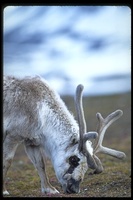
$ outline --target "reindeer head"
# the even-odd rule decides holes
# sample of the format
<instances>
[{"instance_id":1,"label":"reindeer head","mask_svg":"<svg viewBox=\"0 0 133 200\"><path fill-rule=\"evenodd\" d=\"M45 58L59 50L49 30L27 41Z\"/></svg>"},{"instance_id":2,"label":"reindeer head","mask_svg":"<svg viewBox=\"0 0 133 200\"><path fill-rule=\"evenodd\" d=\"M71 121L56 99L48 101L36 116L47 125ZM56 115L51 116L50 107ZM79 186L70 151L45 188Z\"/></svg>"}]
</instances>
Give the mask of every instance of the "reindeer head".
<instances>
[{"instance_id":1,"label":"reindeer head","mask_svg":"<svg viewBox=\"0 0 133 200\"><path fill-rule=\"evenodd\" d=\"M124 113L120 110L117 110L109 115L104 119L100 113L97 113L96 115L99 123L97 132L87 132L82 103L82 95L83 87L82 85L78 85L76 91L75 103L77 115L77 117L79 125L79 140L73 144L70 149L69 147L69 153L66 152L64 156L63 160L65 159L66 162L64 162L60 169L63 168L63 172L59 173L63 175L59 178L62 185L64 191L68 193L78 193L79 191L79 185L82 180L83 180L85 172L86 172L89 167L95 171L92 173L100 173L103 171L103 167L101 162L100 159L95 155L99 152L113 156L117 158L121 159L125 158L125 154L122 152L102 146L102 143L106 129L116 120ZM64 170L65 168L65 172L64 174Z\"/></svg>"}]
</instances>

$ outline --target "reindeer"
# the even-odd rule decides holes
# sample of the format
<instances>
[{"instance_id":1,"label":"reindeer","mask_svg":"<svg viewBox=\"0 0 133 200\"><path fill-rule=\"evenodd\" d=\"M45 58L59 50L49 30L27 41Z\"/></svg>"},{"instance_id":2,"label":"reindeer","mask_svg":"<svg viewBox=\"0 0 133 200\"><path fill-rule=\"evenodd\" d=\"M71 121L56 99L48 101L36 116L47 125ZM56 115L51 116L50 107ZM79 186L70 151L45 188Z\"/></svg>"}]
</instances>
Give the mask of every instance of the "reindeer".
<instances>
[{"instance_id":1,"label":"reindeer","mask_svg":"<svg viewBox=\"0 0 133 200\"><path fill-rule=\"evenodd\" d=\"M45 163L46 157L50 158L55 171L56 176L65 193L76 193L80 192L80 185L88 168L92 169L92 173L101 173L103 169L102 163L96 154L99 152L113 156L117 158L122 159L126 157L125 153L102 146L102 143L105 132L108 127L124 113L120 110L117 110L109 115L104 119L100 113L96 114L99 124L97 132L93 131L87 132L82 102L83 85L78 85L76 90L75 101L77 116L77 122L72 114L68 110L65 104L60 97L48 84L45 80L38 76L32 77L19 78L11 76L4 76L4 81L3 94L4 106L3 113L4 119L3 152L3 194L9 194L5 186L5 181L7 173L19 144L23 143L28 156L37 170L41 181L41 189L42 193L51 194L59 193L49 182L46 172L46 168Z\"/></svg>"}]
</instances>

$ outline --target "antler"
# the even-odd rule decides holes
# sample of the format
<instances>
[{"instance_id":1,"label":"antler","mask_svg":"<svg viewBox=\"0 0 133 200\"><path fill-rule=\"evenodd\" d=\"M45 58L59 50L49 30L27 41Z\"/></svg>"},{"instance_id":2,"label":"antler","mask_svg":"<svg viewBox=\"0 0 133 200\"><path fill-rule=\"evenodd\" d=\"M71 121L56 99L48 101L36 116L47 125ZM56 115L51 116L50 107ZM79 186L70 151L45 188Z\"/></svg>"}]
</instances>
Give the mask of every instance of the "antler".
<instances>
[{"instance_id":1,"label":"antler","mask_svg":"<svg viewBox=\"0 0 133 200\"><path fill-rule=\"evenodd\" d=\"M113 112L104 119L100 113L97 113L96 115L99 122L99 126L97 131L99 134L98 139L96 144L95 142L94 153L95 154L99 152L113 156L117 158L122 159L126 157L125 153L124 153L120 151L116 151L116 150L105 147L102 146L102 142L106 131L109 126L115 121L122 116L123 112L120 110L115 110L117 111Z\"/></svg>"},{"instance_id":2,"label":"antler","mask_svg":"<svg viewBox=\"0 0 133 200\"><path fill-rule=\"evenodd\" d=\"M125 153L110 148L104 147L103 148L102 143L104 136L104 135L108 127L115 121L122 116L123 112L121 110L117 110L109 115L104 119L100 113L97 113L96 115L99 122L99 124L97 132L90 132L86 133L86 124L83 110L82 99L82 92L84 87L81 84L77 86L76 93L75 102L79 127L80 140L79 141L79 151L85 154L87 158L87 162L89 167L93 169L95 169L94 173L100 173L103 171L103 167L101 162L99 158L95 155L99 152L113 156L117 158L122 159L126 157ZM91 144L86 140L95 139L97 138L97 140L94 145L92 150ZM98 131L98 136L97 134Z\"/></svg>"},{"instance_id":3,"label":"antler","mask_svg":"<svg viewBox=\"0 0 133 200\"><path fill-rule=\"evenodd\" d=\"M102 142L106 131L109 126L115 121L122 116L123 112L121 110L117 110L109 115L104 119L100 113L98 113L96 114L98 121L99 122L97 131L99 134L97 139L97 143L96 141L93 147L94 148L94 152L93 150L94 156L93 154L96 164L97 164L97 168L96 166L94 173L101 173L103 171L103 167L101 162L99 158L96 155L96 153L100 152L106 154L113 156L117 158L122 159L126 157L125 153L110 148L104 147L102 146Z\"/></svg>"},{"instance_id":4,"label":"antler","mask_svg":"<svg viewBox=\"0 0 133 200\"><path fill-rule=\"evenodd\" d=\"M94 139L98 136L97 132L91 132L85 133L87 132L86 129L86 124L84 114L82 102L82 93L84 86L83 88L83 84L82 86L81 84L77 86L76 92L75 105L76 105L77 117L79 125L80 140L79 141L79 150L82 151L83 149L84 143L89 139Z\"/></svg>"},{"instance_id":5,"label":"antler","mask_svg":"<svg viewBox=\"0 0 133 200\"><path fill-rule=\"evenodd\" d=\"M94 159L93 157L90 153L90 152L86 150L87 148L87 146L86 141L90 139L94 139L99 136L98 135L97 132L90 132L86 133L86 124L84 114L82 102L82 93L84 86L80 84L79 86L78 84L76 91L75 104L77 113L77 117L79 125L79 132L80 136L79 143L79 151L84 153L86 155L88 164L90 168L94 169L96 168L96 164ZM91 149L92 148L90 143L89 142L88 147Z\"/></svg>"},{"instance_id":6,"label":"antler","mask_svg":"<svg viewBox=\"0 0 133 200\"><path fill-rule=\"evenodd\" d=\"M80 141L79 146L79 150L82 151L83 147L83 134L86 133L86 124L83 110L82 101L82 97L83 87L84 89L83 85L78 85L76 91L75 106L76 104L77 117L79 125L80 140L78 141Z\"/></svg>"}]
</instances>

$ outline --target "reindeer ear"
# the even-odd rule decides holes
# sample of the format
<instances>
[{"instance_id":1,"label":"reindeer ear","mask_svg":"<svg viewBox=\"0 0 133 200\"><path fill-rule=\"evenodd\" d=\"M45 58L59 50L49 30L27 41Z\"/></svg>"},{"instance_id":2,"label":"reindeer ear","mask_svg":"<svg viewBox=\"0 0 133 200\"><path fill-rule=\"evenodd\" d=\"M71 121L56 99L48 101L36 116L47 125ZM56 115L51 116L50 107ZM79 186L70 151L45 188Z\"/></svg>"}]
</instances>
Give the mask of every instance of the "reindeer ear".
<instances>
[{"instance_id":1,"label":"reindeer ear","mask_svg":"<svg viewBox=\"0 0 133 200\"><path fill-rule=\"evenodd\" d=\"M86 155L88 167L92 169L96 169L97 167L97 165L93 156L93 155L90 154L93 153L88 151L90 150L86 148ZM88 141L87 140L87 142L88 142Z\"/></svg>"},{"instance_id":2,"label":"reindeer ear","mask_svg":"<svg viewBox=\"0 0 133 200\"><path fill-rule=\"evenodd\" d=\"M87 132L89 133L85 133L83 136L83 141L84 151L87 158L87 163L89 168L94 169L96 169L97 165L93 156L93 151L92 142L89 140L94 139L98 137L98 133L96 132Z\"/></svg>"}]
</instances>

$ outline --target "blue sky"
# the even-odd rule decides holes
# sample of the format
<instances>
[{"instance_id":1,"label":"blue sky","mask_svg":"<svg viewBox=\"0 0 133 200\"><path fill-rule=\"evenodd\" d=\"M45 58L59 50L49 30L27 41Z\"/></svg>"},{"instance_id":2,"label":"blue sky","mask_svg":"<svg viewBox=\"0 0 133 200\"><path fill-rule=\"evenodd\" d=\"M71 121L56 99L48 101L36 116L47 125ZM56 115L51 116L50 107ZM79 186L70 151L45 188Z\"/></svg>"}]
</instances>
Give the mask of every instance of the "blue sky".
<instances>
[{"instance_id":1,"label":"blue sky","mask_svg":"<svg viewBox=\"0 0 133 200\"><path fill-rule=\"evenodd\" d=\"M125 6L9 6L4 9L4 74L20 76L39 74L48 80L53 87L62 94L64 93L73 94L74 91L77 84L82 83L86 88L85 92L91 95L98 94L106 94L123 92L130 90L131 58L131 11L129 7ZM104 77L97 82L97 77ZM117 77L110 79L106 79L106 77Z\"/></svg>"}]
</instances>

